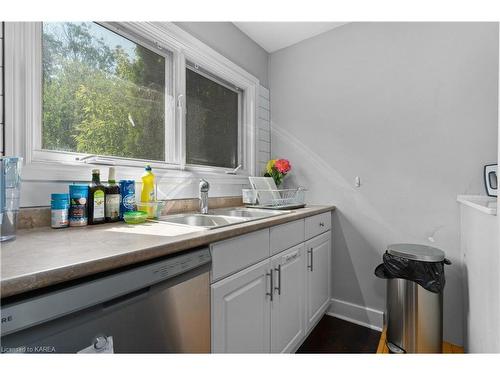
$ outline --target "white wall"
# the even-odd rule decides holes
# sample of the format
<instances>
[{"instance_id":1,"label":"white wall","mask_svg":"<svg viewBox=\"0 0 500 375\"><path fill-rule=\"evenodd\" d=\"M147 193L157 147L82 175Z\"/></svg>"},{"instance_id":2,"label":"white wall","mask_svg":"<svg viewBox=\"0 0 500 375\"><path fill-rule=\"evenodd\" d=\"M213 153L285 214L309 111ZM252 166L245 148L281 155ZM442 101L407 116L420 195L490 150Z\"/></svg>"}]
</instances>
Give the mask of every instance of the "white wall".
<instances>
[{"instance_id":1,"label":"white wall","mask_svg":"<svg viewBox=\"0 0 500 375\"><path fill-rule=\"evenodd\" d=\"M309 203L334 203L338 208L334 216L333 297L337 300L378 310L385 310L385 283L375 278L373 272L387 244L398 242L431 244L444 250L454 264L446 269L447 283L445 291L444 339L462 345L463 327L461 273L459 254L459 213L456 197L458 193L483 194L482 166L497 159L498 24L493 23L352 23L271 54L269 75L272 109L272 156L289 158L294 169L287 184L307 185ZM354 176L361 176L361 188L354 188Z\"/></svg>"},{"instance_id":2,"label":"white wall","mask_svg":"<svg viewBox=\"0 0 500 375\"><path fill-rule=\"evenodd\" d=\"M499 114L497 124L498 122L498 137L497 148L498 156L497 161L500 162L500 93L499 95L499 103L498 101ZM498 224L497 239L498 244L500 244L500 210L497 208L497 220ZM500 337L500 322L498 319L496 323L492 329L493 332ZM500 269L497 269L496 276L499 283L500 286ZM497 181L500 181L500 169L497 169ZM500 207L500 195L497 199L497 207ZM500 249L497 249L497 259L500 259ZM500 343L497 339L498 348L500 351ZM500 52L500 46L499 48L499 54ZM500 91L500 86L498 90ZM500 39L499 42L500 44ZM499 68L500 70L500 65ZM499 80L500 81L500 76Z\"/></svg>"}]
</instances>

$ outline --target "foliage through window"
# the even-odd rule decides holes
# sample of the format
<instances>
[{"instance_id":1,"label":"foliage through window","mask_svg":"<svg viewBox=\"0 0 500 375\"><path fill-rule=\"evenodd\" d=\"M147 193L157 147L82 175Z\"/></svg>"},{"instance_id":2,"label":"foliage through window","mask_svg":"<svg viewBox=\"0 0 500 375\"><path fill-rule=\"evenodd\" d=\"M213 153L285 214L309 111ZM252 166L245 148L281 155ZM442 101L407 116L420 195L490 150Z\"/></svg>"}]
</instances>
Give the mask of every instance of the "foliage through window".
<instances>
[{"instance_id":1,"label":"foliage through window","mask_svg":"<svg viewBox=\"0 0 500 375\"><path fill-rule=\"evenodd\" d=\"M239 105L240 95L238 91L221 82L217 81L187 67L186 72L186 156L187 164L195 164L231 168L235 168L240 162L238 158L239 123L240 114Z\"/></svg>"},{"instance_id":2,"label":"foliage through window","mask_svg":"<svg viewBox=\"0 0 500 375\"><path fill-rule=\"evenodd\" d=\"M43 74L42 149L161 161L165 161L165 112L166 58L93 22L75 23L44 23L42 41Z\"/></svg>"}]
</instances>

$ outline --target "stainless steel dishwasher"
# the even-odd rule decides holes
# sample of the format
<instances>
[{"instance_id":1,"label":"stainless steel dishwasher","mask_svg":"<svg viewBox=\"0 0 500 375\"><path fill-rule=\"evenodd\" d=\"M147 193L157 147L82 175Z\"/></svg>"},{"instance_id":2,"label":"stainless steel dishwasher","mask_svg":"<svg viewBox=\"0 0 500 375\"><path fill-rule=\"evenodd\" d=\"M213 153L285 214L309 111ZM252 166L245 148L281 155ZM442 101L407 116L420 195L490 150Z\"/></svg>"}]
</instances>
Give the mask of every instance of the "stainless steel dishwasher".
<instances>
[{"instance_id":1,"label":"stainless steel dishwasher","mask_svg":"<svg viewBox=\"0 0 500 375\"><path fill-rule=\"evenodd\" d=\"M18 300L14 297L1 302L1 353L206 353L210 352L210 313L209 274L211 258L208 248L203 248L106 275Z\"/></svg>"}]
</instances>

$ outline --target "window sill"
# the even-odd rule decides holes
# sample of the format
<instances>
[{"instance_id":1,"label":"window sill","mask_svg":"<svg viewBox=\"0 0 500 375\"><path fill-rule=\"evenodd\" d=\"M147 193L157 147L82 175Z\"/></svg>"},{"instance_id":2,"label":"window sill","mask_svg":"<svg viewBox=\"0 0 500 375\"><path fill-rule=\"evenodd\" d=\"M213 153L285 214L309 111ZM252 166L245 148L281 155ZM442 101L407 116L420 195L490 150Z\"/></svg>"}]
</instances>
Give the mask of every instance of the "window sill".
<instances>
[{"instance_id":1,"label":"window sill","mask_svg":"<svg viewBox=\"0 0 500 375\"><path fill-rule=\"evenodd\" d=\"M91 179L91 170L97 168L101 170L101 180L105 182L108 176L107 166L81 163L42 162L38 161L26 164L22 171L21 207L50 206L50 194L68 192L68 185L75 183L88 184ZM241 189L249 187L248 176L243 174L231 175L220 172L197 171L174 169L153 169L156 176L157 190L157 197L162 200L198 198L199 192L199 182L201 178L206 179L211 184L209 196L213 197L241 196ZM143 167L133 167L115 166L117 179L128 179L136 181L136 192L140 192L141 186L141 176L143 172Z\"/></svg>"},{"instance_id":2,"label":"window sill","mask_svg":"<svg viewBox=\"0 0 500 375\"><path fill-rule=\"evenodd\" d=\"M86 182L91 180L91 169L101 169L102 180L106 180L107 176L107 169L111 166L115 167L117 179L130 179L139 182L144 168L147 162L140 166L113 165L97 164L74 161L75 162L34 161L24 166L22 173L23 181L71 182ZM226 169L220 168L200 167L190 166L183 169L179 167L175 166L162 165L161 167L155 166L155 163L151 163L158 182L168 178L168 183L185 183L189 180L204 178L214 182L225 182L241 184L248 184L248 174L241 170L235 175L226 173Z\"/></svg>"}]
</instances>

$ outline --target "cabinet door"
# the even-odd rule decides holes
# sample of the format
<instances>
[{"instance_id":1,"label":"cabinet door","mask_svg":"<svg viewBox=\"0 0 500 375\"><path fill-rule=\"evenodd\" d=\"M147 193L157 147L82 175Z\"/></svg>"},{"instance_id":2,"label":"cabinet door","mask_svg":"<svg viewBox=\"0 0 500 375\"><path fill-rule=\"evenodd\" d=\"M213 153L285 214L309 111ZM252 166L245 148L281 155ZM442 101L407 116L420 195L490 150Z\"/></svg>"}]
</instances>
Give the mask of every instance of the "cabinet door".
<instances>
[{"instance_id":1,"label":"cabinet door","mask_svg":"<svg viewBox=\"0 0 500 375\"><path fill-rule=\"evenodd\" d=\"M274 293L271 311L271 351L274 353L290 353L296 348L304 336L305 332L304 312L305 310L305 284L304 275L305 259L304 244L300 244L275 256L271 259L274 275Z\"/></svg>"},{"instance_id":2,"label":"cabinet door","mask_svg":"<svg viewBox=\"0 0 500 375\"><path fill-rule=\"evenodd\" d=\"M330 264L331 232L329 231L306 242L306 271L307 319L307 329L310 330L317 322L321 318L329 304L330 300Z\"/></svg>"},{"instance_id":3,"label":"cabinet door","mask_svg":"<svg viewBox=\"0 0 500 375\"><path fill-rule=\"evenodd\" d=\"M270 260L266 260L211 285L212 317L212 352L217 353L270 353L270 327L271 303L269 293L271 288L270 275L271 269Z\"/></svg>"}]
</instances>

